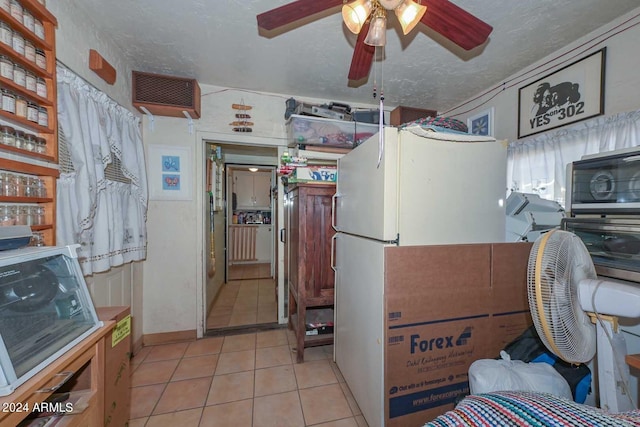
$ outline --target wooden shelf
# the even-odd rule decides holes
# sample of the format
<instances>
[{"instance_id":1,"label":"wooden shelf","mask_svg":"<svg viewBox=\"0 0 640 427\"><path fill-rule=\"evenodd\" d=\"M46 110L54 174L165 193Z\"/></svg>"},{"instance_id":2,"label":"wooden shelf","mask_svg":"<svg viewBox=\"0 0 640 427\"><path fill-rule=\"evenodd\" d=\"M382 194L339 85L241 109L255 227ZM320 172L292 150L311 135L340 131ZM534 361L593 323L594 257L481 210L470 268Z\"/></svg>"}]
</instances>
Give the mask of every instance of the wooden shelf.
<instances>
[{"instance_id":1,"label":"wooden shelf","mask_svg":"<svg viewBox=\"0 0 640 427\"><path fill-rule=\"evenodd\" d=\"M20 404L24 407L33 408L36 403L40 404L46 400L52 395L54 391L43 391L60 383L60 373L76 374L84 371L90 374L88 385L80 381L74 384L79 387L87 387L76 390L72 379L55 392L89 390L91 394L88 408L80 414L68 417L63 425L70 426L92 426L97 427L103 425L103 381L102 374L104 367L105 336L114 328L114 321L105 322L103 326L73 348L64 354L16 389L13 393L7 396L0 397L0 407L9 407L9 403ZM30 412L21 412L1 411L0 416L0 426L18 425L28 416Z\"/></svg>"},{"instance_id":2,"label":"wooden shelf","mask_svg":"<svg viewBox=\"0 0 640 427\"><path fill-rule=\"evenodd\" d=\"M631 367L636 369L640 369L640 354L629 354L631 355L626 355L625 360L627 364Z\"/></svg>"}]
</instances>

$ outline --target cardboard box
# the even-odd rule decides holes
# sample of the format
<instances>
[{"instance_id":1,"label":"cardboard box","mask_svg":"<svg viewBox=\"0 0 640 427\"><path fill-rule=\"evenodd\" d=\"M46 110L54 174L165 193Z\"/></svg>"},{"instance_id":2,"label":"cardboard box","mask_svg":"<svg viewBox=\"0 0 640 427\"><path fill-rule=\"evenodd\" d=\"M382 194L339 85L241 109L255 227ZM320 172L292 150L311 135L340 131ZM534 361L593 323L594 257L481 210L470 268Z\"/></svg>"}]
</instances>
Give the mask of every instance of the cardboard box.
<instances>
[{"instance_id":1,"label":"cardboard box","mask_svg":"<svg viewBox=\"0 0 640 427\"><path fill-rule=\"evenodd\" d=\"M515 338L531 325L526 286L526 273L531 243L485 244L400 247L385 248L385 377L385 426L421 425L452 408L459 397L469 392L468 369L471 363L478 359L497 357L504 346Z\"/></svg>"},{"instance_id":2,"label":"cardboard box","mask_svg":"<svg viewBox=\"0 0 640 427\"><path fill-rule=\"evenodd\" d=\"M290 182L311 182L315 181L328 182L336 182L338 172L336 167L306 166L308 167L296 167L290 177Z\"/></svg>"},{"instance_id":3,"label":"cardboard box","mask_svg":"<svg viewBox=\"0 0 640 427\"><path fill-rule=\"evenodd\" d=\"M96 311L100 320L115 320L116 324L113 330L105 338L105 369L104 376L105 380L104 399L104 427L118 427L128 425L131 401L130 380L131 336L131 325L130 306L115 306L113 307L97 307Z\"/></svg>"}]
</instances>

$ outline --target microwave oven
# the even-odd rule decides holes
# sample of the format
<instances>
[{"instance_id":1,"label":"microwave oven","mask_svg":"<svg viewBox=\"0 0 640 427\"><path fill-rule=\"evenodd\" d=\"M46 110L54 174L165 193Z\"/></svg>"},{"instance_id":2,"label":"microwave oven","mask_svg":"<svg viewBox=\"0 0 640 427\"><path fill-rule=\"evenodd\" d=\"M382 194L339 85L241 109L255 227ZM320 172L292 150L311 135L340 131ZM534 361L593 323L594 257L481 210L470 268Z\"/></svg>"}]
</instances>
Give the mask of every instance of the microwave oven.
<instances>
[{"instance_id":1,"label":"microwave oven","mask_svg":"<svg viewBox=\"0 0 640 427\"><path fill-rule=\"evenodd\" d=\"M102 326L98 318L78 261L76 251L79 245L60 247L30 247L0 252L0 396L9 395L19 386Z\"/></svg>"},{"instance_id":2,"label":"microwave oven","mask_svg":"<svg viewBox=\"0 0 640 427\"><path fill-rule=\"evenodd\" d=\"M566 192L567 196L566 208L572 215L581 214L596 214L600 215L613 214L640 214L640 151L637 147L631 150L623 150L586 157L569 165L567 179L568 187Z\"/></svg>"},{"instance_id":3,"label":"microwave oven","mask_svg":"<svg viewBox=\"0 0 640 427\"><path fill-rule=\"evenodd\" d=\"M598 275L629 281L640 282L640 218L602 218L575 217L561 219L561 229L572 232L578 236L586 246Z\"/></svg>"}]
</instances>

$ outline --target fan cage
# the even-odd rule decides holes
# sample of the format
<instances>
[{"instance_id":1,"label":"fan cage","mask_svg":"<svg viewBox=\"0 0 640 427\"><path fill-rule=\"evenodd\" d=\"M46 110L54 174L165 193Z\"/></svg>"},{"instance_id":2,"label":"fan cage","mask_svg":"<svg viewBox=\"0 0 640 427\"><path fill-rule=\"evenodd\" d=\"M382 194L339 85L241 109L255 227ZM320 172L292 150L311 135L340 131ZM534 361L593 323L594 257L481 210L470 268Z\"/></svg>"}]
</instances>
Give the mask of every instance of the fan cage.
<instances>
[{"instance_id":1,"label":"fan cage","mask_svg":"<svg viewBox=\"0 0 640 427\"><path fill-rule=\"evenodd\" d=\"M542 341L550 351L568 363L586 363L594 357L596 349L595 329L588 315L581 309L577 292L578 285L582 279L596 278L595 270L589 254L582 241L572 233L559 230L555 230L545 234L536 240L530 254L528 268L528 300L534 324Z\"/></svg>"}]
</instances>

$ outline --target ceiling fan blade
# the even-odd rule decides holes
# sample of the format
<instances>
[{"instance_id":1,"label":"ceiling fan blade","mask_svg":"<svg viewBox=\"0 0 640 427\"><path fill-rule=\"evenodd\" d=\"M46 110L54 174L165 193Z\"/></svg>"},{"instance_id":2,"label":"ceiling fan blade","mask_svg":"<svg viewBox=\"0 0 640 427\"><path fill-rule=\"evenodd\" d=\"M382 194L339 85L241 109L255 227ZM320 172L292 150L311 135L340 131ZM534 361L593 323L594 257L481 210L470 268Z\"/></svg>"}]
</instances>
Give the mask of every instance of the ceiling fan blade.
<instances>
[{"instance_id":1,"label":"ceiling fan blade","mask_svg":"<svg viewBox=\"0 0 640 427\"><path fill-rule=\"evenodd\" d=\"M427 5L427 11L420 21L466 50L472 49L484 43L493 29L490 25L479 19L447 0L423 0L423 4Z\"/></svg>"},{"instance_id":2,"label":"ceiling fan blade","mask_svg":"<svg viewBox=\"0 0 640 427\"><path fill-rule=\"evenodd\" d=\"M365 44L364 41L368 32L369 26L369 22L366 22L363 26L358 36L356 43L348 76L348 80L359 80L367 76L370 71L376 47Z\"/></svg>"},{"instance_id":3,"label":"ceiling fan blade","mask_svg":"<svg viewBox=\"0 0 640 427\"><path fill-rule=\"evenodd\" d=\"M268 31L275 29L312 15L343 4L343 0L298 0L257 15L258 27Z\"/></svg>"}]
</instances>

